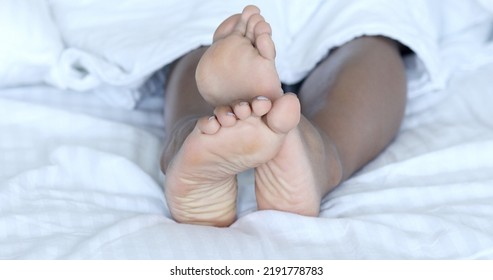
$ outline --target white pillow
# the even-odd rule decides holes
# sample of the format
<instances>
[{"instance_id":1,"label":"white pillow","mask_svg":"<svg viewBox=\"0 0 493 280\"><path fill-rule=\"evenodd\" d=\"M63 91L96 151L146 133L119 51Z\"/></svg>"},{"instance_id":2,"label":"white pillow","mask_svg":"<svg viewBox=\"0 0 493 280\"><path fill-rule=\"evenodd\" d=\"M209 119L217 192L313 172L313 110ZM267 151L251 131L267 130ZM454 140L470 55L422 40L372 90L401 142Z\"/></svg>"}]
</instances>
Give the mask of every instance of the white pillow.
<instances>
[{"instance_id":1,"label":"white pillow","mask_svg":"<svg viewBox=\"0 0 493 280\"><path fill-rule=\"evenodd\" d=\"M53 65L55 64L62 49L63 45L58 31L51 17L49 8L44 0L0 0L0 36L1 40L0 49L0 87L24 85L42 83Z\"/></svg>"}]
</instances>

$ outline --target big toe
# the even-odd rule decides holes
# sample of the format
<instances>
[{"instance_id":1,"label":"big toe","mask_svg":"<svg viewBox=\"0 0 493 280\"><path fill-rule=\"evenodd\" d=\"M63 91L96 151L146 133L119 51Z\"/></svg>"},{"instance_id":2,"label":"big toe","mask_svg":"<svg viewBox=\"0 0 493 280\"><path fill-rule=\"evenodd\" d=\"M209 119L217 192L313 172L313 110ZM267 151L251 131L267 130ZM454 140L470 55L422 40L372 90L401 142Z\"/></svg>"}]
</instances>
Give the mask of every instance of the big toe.
<instances>
[{"instance_id":1,"label":"big toe","mask_svg":"<svg viewBox=\"0 0 493 280\"><path fill-rule=\"evenodd\" d=\"M259 8L253 5L247 5L243 10L241 16L236 25L234 29L234 31L243 36L245 36L245 35L247 31L248 22L253 15L260 14L260 12Z\"/></svg>"},{"instance_id":2,"label":"big toe","mask_svg":"<svg viewBox=\"0 0 493 280\"><path fill-rule=\"evenodd\" d=\"M222 22L218 27L215 32L213 36L213 41L215 42L228 36L234 32L236 32L243 36L246 35L249 22L252 17L260 14L259 8L253 5L249 5L244 8L241 14L235 14L231 16Z\"/></svg>"},{"instance_id":3,"label":"big toe","mask_svg":"<svg viewBox=\"0 0 493 280\"><path fill-rule=\"evenodd\" d=\"M301 108L299 100L295 94L291 93L286 93L281 97L275 100L270 111L266 115L266 121L269 128L273 131L277 133L287 133L296 127L300 121L301 115Z\"/></svg>"},{"instance_id":4,"label":"big toe","mask_svg":"<svg viewBox=\"0 0 493 280\"><path fill-rule=\"evenodd\" d=\"M236 14L231 16L222 22L217 28L213 36L213 42L217 42L216 41L224 38L231 34L235 29L236 25L237 25L241 18L241 14Z\"/></svg>"}]
</instances>

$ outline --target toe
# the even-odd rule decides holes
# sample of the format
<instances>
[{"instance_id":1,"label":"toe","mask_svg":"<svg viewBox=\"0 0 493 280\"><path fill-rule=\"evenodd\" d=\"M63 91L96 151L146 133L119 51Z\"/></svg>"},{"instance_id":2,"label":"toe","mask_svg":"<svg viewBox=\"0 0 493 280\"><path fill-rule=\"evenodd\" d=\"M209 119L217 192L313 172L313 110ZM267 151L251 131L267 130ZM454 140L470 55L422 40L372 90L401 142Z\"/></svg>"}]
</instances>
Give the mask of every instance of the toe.
<instances>
[{"instance_id":1,"label":"toe","mask_svg":"<svg viewBox=\"0 0 493 280\"><path fill-rule=\"evenodd\" d=\"M248 21L247 25L246 32L245 36L254 43L255 43L255 27L261 22L265 22L264 17L259 14L253 14Z\"/></svg>"},{"instance_id":2,"label":"toe","mask_svg":"<svg viewBox=\"0 0 493 280\"><path fill-rule=\"evenodd\" d=\"M272 101L266 97L264 96L257 96L252 102L252 106L251 104L252 110L252 114L255 116L259 117L263 116L269 112L269 111L272 107Z\"/></svg>"},{"instance_id":3,"label":"toe","mask_svg":"<svg viewBox=\"0 0 493 280\"><path fill-rule=\"evenodd\" d=\"M237 23L234 29L234 33L235 32L242 35L243 37L246 33L247 25L248 21L252 16L256 14L260 14L260 12L259 8L253 5L248 5L243 9L240 20Z\"/></svg>"},{"instance_id":4,"label":"toe","mask_svg":"<svg viewBox=\"0 0 493 280\"><path fill-rule=\"evenodd\" d=\"M266 116L267 124L272 131L279 133L287 133L297 126L300 120L301 116L301 109L299 100L295 94L291 93L287 93L275 101L270 110Z\"/></svg>"},{"instance_id":5,"label":"toe","mask_svg":"<svg viewBox=\"0 0 493 280\"><path fill-rule=\"evenodd\" d=\"M204 134L212 135L218 132L220 128L220 125L215 116L210 116L212 117L206 117L200 118L197 122L197 128Z\"/></svg>"},{"instance_id":6,"label":"toe","mask_svg":"<svg viewBox=\"0 0 493 280\"><path fill-rule=\"evenodd\" d=\"M219 123L222 127L229 127L234 126L237 120L236 116L233 112L230 106L218 106L214 111L214 113Z\"/></svg>"},{"instance_id":7,"label":"toe","mask_svg":"<svg viewBox=\"0 0 493 280\"><path fill-rule=\"evenodd\" d=\"M244 101L240 101L234 105L233 111L237 118L241 120L244 120L250 116L252 112L251 109L250 105L248 102Z\"/></svg>"},{"instance_id":8,"label":"toe","mask_svg":"<svg viewBox=\"0 0 493 280\"><path fill-rule=\"evenodd\" d=\"M271 36L272 32L270 25L266 21L261 21L256 24L254 30L255 44L260 54L264 57L270 60L274 60L276 55L275 46Z\"/></svg>"},{"instance_id":9,"label":"toe","mask_svg":"<svg viewBox=\"0 0 493 280\"><path fill-rule=\"evenodd\" d=\"M224 38L229 35L234 31L236 26L240 20L241 18L241 14L236 14L231 16L222 22L218 27L215 32L213 36L213 42L217 42L216 41Z\"/></svg>"}]
</instances>

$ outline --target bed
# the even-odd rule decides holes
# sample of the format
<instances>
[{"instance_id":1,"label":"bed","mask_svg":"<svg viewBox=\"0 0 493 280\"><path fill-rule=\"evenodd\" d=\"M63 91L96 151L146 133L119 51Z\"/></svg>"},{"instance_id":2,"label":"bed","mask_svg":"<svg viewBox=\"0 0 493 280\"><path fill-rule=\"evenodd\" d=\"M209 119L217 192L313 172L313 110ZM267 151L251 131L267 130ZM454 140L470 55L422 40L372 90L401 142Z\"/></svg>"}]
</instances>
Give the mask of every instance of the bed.
<instances>
[{"instance_id":1,"label":"bed","mask_svg":"<svg viewBox=\"0 0 493 280\"><path fill-rule=\"evenodd\" d=\"M95 65L108 71L108 75L98 80L86 76L67 79L55 73L46 78L22 82L10 83L4 78L0 92L0 259L493 259L493 85L493 44L486 42L472 46L462 43L443 48L441 59L449 62L444 71L450 73L443 88L435 93L437 100L425 109L408 112L397 138L375 159L323 199L321 215L315 218L276 211L257 211L251 171L239 175L238 220L227 229L175 223L170 217L162 189L163 175L159 169L159 159L165 135L162 110L165 99L154 89L162 86L163 72L158 71L149 81L156 69L142 69L140 79L131 77L129 84L120 84L122 74L108 65ZM52 13L63 8L62 1L48 1ZM49 49L64 48L70 40L65 38ZM491 21L481 26L481 30L491 31ZM44 55L42 63L54 58ZM76 63L89 63L79 57ZM67 54L67 62L76 51ZM65 27L57 37L70 29Z\"/></svg>"}]
</instances>

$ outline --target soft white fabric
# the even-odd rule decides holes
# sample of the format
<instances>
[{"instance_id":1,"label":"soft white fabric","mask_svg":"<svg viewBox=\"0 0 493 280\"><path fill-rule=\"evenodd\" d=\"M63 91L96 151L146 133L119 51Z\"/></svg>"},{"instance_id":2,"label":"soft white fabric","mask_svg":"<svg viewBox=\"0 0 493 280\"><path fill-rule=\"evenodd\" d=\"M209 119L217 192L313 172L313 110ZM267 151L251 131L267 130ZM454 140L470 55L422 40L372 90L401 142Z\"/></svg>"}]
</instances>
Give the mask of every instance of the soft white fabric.
<instances>
[{"instance_id":1,"label":"soft white fabric","mask_svg":"<svg viewBox=\"0 0 493 280\"><path fill-rule=\"evenodd\" d=\"M105 84L127 88L136 88L153 72L200 45L210 44L215 27L227 16L241 10L244 3L239 2L235 4L222 3L225 9L216 9L220 3L216 1L153 1L149 0L139 1L135 0L127 1L66 1L50 0L53 14L67 45L53 74L52 81L55 85L80 90L86 90Z\"/></svg>"},{"instance_id":2,"label":"soft white fabric","mask_svg":"<svg viewBox=\"0 0 493 280\"><path fill-rule=\"evenodd\" d=\"M479 3L485 8L492 12L493 12L493 1L491 0L478 0Z\"/></svg>"},{"instance_id":3,"label":"soft white fabric","mask_svg":"<svg viewBox=\"0 0 493 280\"><path fill-rule=\"evenodd\" d=\"M42 86L33 86L17 87L0 90L0 98L4 98L12 100L27 102L31 104L36 104L92 116L102 119L123 123L138 127L154 134L162 139L164 136L163 100L164 96L162 90L154 95L147 94L137 105L135 109L129 110L123 106L113 106L116 104L121 104L107 98L112 97L111 93L117 93L117 89L113 89L110 93L104 89L99 89L86 92L81 92L70 90L63 90L44 85Z\"/></svg>"},{"instance_id":4,"label":"soft white fabric","mask_svg":"<svg viewBox=\"0 0 493 280\"><path fill-rule=\"evenodd\" d=\"M405 58L408 84L409 103L406 109L408 114L421 111L434 104L444 97L438 93L444 87L450 75L447 69L455 69L455 65L449 65L443 59L443 51L449 47L450 41L457 40L457 35L469 34L467 39L483 43L486 38L484 30L471 33L467 31L478 25L484 27L486 22L492 17L474 1L467 1L455 0L444 2L421 0L390 1L384 0L358 1L354 0L346 1L325 1L321 0L305 22L291 21L293 31L291 41L285 58L278 61L281 77L288 81L297 81L309 73L318 62L326 55L328 50L341 45L357 37L365 35L381 35L398 41L412 50L416 54ZM290 11L291 18L295 18L297 11L302 10L303 3L292 1L299 4ZM464 42L468 40L458 40Z\"/></svg>"},{"instance_id":5,"label":"soft white fabric","mask_svg":"<svg viewBox=\"0 0 493 280\"><path fill-rule=\"evenodd\" d=\"M44 80L51 68L56 62L63 46L59 33L50 15L50 11L44 0L34 1L2 0L0 3L0 36L1 40L0 49L0 87L40 83Z\"/></svg>"},{"instance_id":6,"label":"soft white fabric","mask_svg":"<svg viewBox=\"0 0 493 280\"><path fill-rule=\"evenodd\" d=\"M53 12L67 46L52 74L52 82L58 86L81 90L85 90L108 84L129 90L142 82L149 74L198 46L210 44L213 32L220 22L232 14L240 12L246 4L255 4L260 7L264 16L271 24L277 49L277 68L282 81L289 84L299 82L332 49L362 35L383 35L399 41L413 50L417 55L406 59L411 99L424 93L443 88L447 75L442 70L440 52L442 39L485 20L488 14L474 1L448 0L447 5L423 0L396 1L382 0L356 1L301 1L297 0L281 1L178 1L129 0L125 1L72 1L50 0ZM420 104L408 106L410 111L416 111L432 103L436 98L431 97L430 102L421 98ZM135 100L139 95L132 95Z\"/></svg>"},{"instance_id":7,"label":"soft white fabric","mask_svg":"<svg viewBox=\"0 0 493 280\"><path fill-rule=\"evenodd\" d=\"M423 0L417 1L394 1L382 0L360 1L252 1L138 1L67 1L51 0L48 7L46 1L20 1L6 0L1 3L0 32L5 41L0 52L0 86L8 86L40 83L44 81L63 89L104 92L108 103L118 107L133 108L142 95L137 89L151 73L198 46L211 44L211 36L218 24L228 16L239 11L248 3L258 5L273 28L278 53L277 66L281 79L286 83L295 83L301 79L333 48L361 35L384 35L400 41L412 49L418 55L406 59L410 92L416 95L443 87L447 74L440 69L441 60L437 50L443 38L485 20L487 14L473 1L448 1L447 5ZM61 43L60 31L65 45Z\"/></svg>"},{"instance_id":8,"label":"soft white fabric","mask_svg":"<svg viewBox=\"0 0 493 280\"><path fill-rule=\"evenodd\" d=\"M210 44L212 35L218 24L231 14L240 12L246 4L257 4L262 10L263 14L273 27L278 56L277 66L281 79L286 83L295 83L301 79L332 49L358 36L365 35L383 35L398 40L412 49L418 55L406 58L411 99L444 86L448 73L443 71L443 62L438 51L444 43L449 44L449 37L486 19L489 15L474 1L451 0L446 3L425 0L409 1L372 0L368 1L302 1L296 0L280 1L201 1L197 0L183 1L176 0L164 1L143 0L73 1L52 0L48 1L21 1L5 0L0 5L0 31L4 42L0 48L0 86L13 86L23 84L36 84L44 81L63 89L103 92L107 103L117 107L134 108L141 96L138 87L155 71L196 47ZM410 111L417 111L433 103L436 97L422 98L408 107ZM468 38L476 40L485 34L474 33Z\"/></svg>"}]
</instances>

